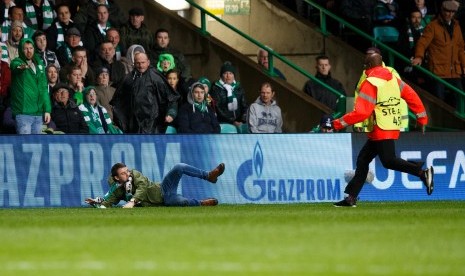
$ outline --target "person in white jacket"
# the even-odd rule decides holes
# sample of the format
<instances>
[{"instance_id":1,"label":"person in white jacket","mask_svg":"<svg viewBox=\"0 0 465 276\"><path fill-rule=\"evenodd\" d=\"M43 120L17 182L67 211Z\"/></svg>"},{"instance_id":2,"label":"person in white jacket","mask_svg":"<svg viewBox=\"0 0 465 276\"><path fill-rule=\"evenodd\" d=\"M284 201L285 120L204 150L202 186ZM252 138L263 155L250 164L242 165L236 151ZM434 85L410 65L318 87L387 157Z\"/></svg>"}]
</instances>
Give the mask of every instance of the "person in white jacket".
<instances>
[{"instance_id":1,"label":"person in white jacket","mask_svg":"<svg viewBox=\"0 0 465 276\"><path fill-rule=\"evenodd\" d=\"M266 82L261 85L260 91L260 95L253 104L251 104L248 110L247 117L248 127L250 133L282 133L282 128L283 122L282 117L281 110L274 99L275 92L271 84Z\"/></svg>"}]
</instances>

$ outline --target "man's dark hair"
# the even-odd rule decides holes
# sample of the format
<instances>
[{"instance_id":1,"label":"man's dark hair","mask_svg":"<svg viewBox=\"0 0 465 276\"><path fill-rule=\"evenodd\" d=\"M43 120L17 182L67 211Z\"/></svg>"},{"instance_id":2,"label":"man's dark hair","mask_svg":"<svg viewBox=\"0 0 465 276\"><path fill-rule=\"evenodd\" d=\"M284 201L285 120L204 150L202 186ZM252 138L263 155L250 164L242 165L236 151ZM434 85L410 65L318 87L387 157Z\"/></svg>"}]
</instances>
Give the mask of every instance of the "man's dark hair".
<instances>
[{"instance_id":1,"label":"man's dark hair","mask_svg":"<svg viewBox=\"0 0 465 276\"><path fill-rule=\"evenodd\" d=\"M167 29L163 28L158 28L160 29L157 29L155 33L155 36L156 38L159 33L164 33L165 32L169 34L169 31Z\"/></svg>"},{"instance_id":2,"label":"man's dark hair","mask_svg":"<svg viewBox=\"0 0 465 276\"><path fill-rule=\"evenodd\" d=\"M325 55L320 55L315 58L316 62L318 62L320 60L329 60L329 57Z\"/></svg>"},{"instance_id":3,"label":"man's dark hair","mask_svg":"<svg viewBox=\"0 0 465 276\"><path fill-rule=\"evenodd\" d=\"M36 38L43 35L46 35L44 31L40 30L36 30L38 31L35 31L32 37L32 39L35 43Z\"/></svg>"},{"instance_id":4,"label":"man's dark hair","mask_svg":"<svg viewBox=\"0 0 465 276\"><path fill-rule=\"evenodd\" d=\"M82 51L86 52L87 55L87 49L83 46L79 46L81 45L77 46L74 48L73 48L72 52L73 56L75 52Z\"/></svg>"},{"instance_id":5,"label":"man's dark hair","mask_svg":"<svg viewBox=\"0 0 465 276\"><path fill-rule=\"evenodd\" d=\"M127 166L123 163L119 163L121 162L114 164L111 169L111 173L112 177L114 177L118 175L118 170Z\"/></svg>"}]
</instances>

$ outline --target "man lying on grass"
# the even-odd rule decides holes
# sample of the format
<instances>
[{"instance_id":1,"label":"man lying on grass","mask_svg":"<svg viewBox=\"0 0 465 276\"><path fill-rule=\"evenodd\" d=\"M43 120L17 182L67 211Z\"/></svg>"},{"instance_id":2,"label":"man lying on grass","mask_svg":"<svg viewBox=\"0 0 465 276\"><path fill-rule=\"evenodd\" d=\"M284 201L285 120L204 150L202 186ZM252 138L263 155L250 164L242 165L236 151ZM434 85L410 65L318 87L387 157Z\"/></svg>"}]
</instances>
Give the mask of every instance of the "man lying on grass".
<instances>
[{"instance_id":1,"label":"man lying on grass","mask_svg":"<svg viewBox=\"0 0 465 276\"><path fill-rule=\"evenodd\" d=\"M127 202L122 208L132 208L136 206L146 207L149 206L214 206L218 204L218 200L214 198L209 198L201 200L184 198L182 195L177 194L177 190L180 179L184 174L190 176L206 180L212 183L216 183L219 176L223 174L225 167L224 163L219 164L216 168L208 172L184 163L179 163L174 166L163 179L161 183L152 182L140 172L136 170L129 170L125 164L121 163L117 163L111 167L111 176L107 179L110 186L109 191L102 197L92 198L88 198L84 201L95 208L104 208L111 207L117 204L122 200Z\"/></svg>"}]
</instances>

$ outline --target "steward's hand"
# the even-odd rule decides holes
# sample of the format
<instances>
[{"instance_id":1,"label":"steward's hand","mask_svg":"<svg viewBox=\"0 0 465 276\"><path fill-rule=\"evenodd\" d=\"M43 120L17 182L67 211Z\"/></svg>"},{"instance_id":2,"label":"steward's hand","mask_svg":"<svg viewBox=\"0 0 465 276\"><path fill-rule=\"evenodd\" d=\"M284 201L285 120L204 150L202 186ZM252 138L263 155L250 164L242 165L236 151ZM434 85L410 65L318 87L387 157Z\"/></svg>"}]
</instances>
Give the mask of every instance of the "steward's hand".
<instances>
[{"instance_id":1,"label":"steward's hand","mask_svg":"<svg viewBox=\"0 0 465 276\"><path fill-rule=\"evenodd\" d=\"M135 206L135 202L134 201L130 201L124 205L123 206L122 208L133 208Z\"/></svg>"}]
</instances>

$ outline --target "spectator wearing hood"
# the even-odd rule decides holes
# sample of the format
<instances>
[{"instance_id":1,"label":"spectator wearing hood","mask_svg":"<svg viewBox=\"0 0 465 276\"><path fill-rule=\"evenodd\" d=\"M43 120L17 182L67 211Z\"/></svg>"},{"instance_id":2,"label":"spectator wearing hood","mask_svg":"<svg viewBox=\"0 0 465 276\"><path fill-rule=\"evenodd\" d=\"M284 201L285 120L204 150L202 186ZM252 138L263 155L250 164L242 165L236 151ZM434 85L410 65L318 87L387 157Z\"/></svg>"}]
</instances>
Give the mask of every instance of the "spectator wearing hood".
<instances>
[{"instance_id":1,"label":"spectator wearing hood","mask_svg":"<svg viewBox=\"0 0 465 276\"><path fill-rule=\"evenodd\" d=\"M115 93L116 89L110 85L110 83L109 72L107 68L103 67L102 67L97 70L97 76L96 81L97 85L95 88L97 93L97 97L100 104L104 107L105 107L112 121L113 121L113 108L110 103Z\"/></svg>"},{"instance_id":2,"label":"spectator wearing hood","mask_svg":"<svg viewBox=\"0 0 465 276\"><path fill-rule=\"evenodd\" d=\"M190 91L187 96L187 102L180 108L178 116L178 133L220 133L220 126L214 111L207 103L207 95L203 84L199 82L195 82L192 86Z\"/></svg>"},{"instance_id":3,"label":"spectator wearing hood","mask_svg":"<svg viewBox=\"0 0 465 276\"><path fill-rule=\"evenodd\" d=\"M250 105L247 118L248 126L250 133L282 133L282 128L283 122L280 108L274 99L275 92L271 84L266 82L261 85L260 91L260 95L255 102Z\"/></svg>"},{"instance_id":4,"label":"spectator wearing hood","mask_svg":"<svg viewBox=\"0 0 465 276\"><path fill-rule=\"evenodd\" d=\"M136 53L145 53L145 50L142 45L137 44L133 44L127 49L126 54L125 56L121 57L120 61L122 62L125 67L125 71L127 75L129 73L133 70L134 66L134 57Z\"/></svg>"},{"instance_id":5,"label":"spectator wearing hood","mask_svg":"<svg viewBox=\"0 0 465 276\"><path fill-rule=\"evenodd\" d=\"M166 72L176 67L175 61L173 55L165 53L166 54L163 54L159 55L157 65L157 70L162 74L166 76Z\"/></svg>"},{"instance_id":6,"label":"spectator wearing hood","mask_svg":"<svg viewBox=\"0 0 465 276\"><path fill-rule=\"evenodd\" d=\"M30 39L22 39L19 44L19 57L12 60L10 67L12 72L11 95L11 107L16 123L16 130L18 134L40 134L42 130L42 123L48 124L50 121L51 105L48 90L44 64L41 60L35 53L34 42Z\"/></svg>"},{"instance_id":7,"label":"spectator wearing hood","mask_svg":"<svg viewBox=\"0 0 465 276\"><path fill-rule=\"evenodd\" d=\"M83 92L84 96L84 100L83 104L79 105L79 109L82 113L87 124L89 128L89 134L122 134L121 130L114 126L111 119L109 114L105 108L98 103L98 98L96 88L91 86L85 88Z\"/></svg>"},{"instance_id":8,"label":"spectator wearing hood","mask_svg":"<svg viewBox=\"0 0 465 276\"><path fill-rule=\"evenodd\" d=\"M20 21L14 21L11 25L11 27L9 31L8 39L6 42L6 44L8 55L10 61L19 56L19 44L21 40L24 36L24 31L22 25Z\"/></svg>"}]
</instances>

